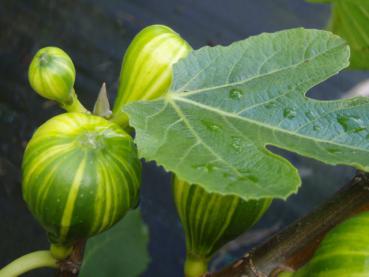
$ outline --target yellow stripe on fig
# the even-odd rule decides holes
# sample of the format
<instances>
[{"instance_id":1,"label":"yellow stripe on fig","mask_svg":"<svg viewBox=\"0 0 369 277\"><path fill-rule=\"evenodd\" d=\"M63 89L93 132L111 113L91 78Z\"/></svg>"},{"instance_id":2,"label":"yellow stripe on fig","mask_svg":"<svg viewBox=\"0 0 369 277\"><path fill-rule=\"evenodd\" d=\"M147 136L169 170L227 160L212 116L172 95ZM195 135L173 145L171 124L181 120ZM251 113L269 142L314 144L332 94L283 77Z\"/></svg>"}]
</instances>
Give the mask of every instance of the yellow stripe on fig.
<instances>
[{"instance_id":1,"label":"yellow stripe on fig","mask_svg":"<svg viewBox=\"0 0 369 277\"><path fill-rule=\"evenodd\" d=\"M51 250L54 256L59 259L68 253L71 244L78 240L87 238L108 229L125 215L128 210L137 206L139 196L141 165L133 139L117 125L97 116L80 113L66 113L52 118L39 127L28 144L24 155L22 167L22 185L23 197L31 212L47 232L52 245Z\"/></svg>"},{"instance_id":2,"label":"yellow stripe on fig","mask_svg":"<svg viewBox=\"0 0 369 277\"><path fill-rule=\"evenodd\" d=\"M208 193L203 188L198 185L189 184L174 177L173 185L175 202L181 223L182 223L186 239L186 249L187 255L185 265L185 277L197 277L206 272L208 262L216 251L225 244L239 236L256 223L269 207L271 203L271 199L254 200L246 201L236 196L226 195L222 195L215 193Z\"/></svg>"},{"instance_id":3,"label":"yellow stripe on fig","mask_svg":"<svg viewBox=\"0 0 369 277\"><path fill-rule=\"evenodd\" d=\"M158 98L167 92L172 82L172 65L185 56L192 50L191 46L175 32L167 26L159 25L152 25L145 28L139 33L135 37L128 48L123 59L117 97L113 109L113 121L122 124L126 124L127 117L122 110L125 105L130 102L142 100L149 100Z\"/></svg>"},{"instance_id":4,"label":"yellow stripe on fig","mask_svg":"<svg viewBox=\"0 0 369 277\"><path fill-rule=\"evenodd\" d=\"M73 63L69 55L59 48L55 47L46 47L39 50L35 55L29 67L28 76L30 84L34 91L43 97L57 102L65 109L72 112L87 112L87 110L82 106L78 100L74 90L74 86L76 75L76 71Z\"/></svg>"}]
</instances>

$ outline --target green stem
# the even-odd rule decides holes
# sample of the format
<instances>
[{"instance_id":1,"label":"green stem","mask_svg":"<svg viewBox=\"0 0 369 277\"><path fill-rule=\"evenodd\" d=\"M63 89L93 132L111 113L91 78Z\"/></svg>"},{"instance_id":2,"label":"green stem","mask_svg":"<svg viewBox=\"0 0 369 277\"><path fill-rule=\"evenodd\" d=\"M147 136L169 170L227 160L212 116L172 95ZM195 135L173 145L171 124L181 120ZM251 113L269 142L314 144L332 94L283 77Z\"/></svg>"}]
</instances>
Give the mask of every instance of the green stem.
<instances>
[{"instance_id":1,"label":"green stem","mask_svg":"<svg viewBox=\"0 0 369 277\"><path fill-rule=\"evenodd\" d=\"M63 260L67 258L71 254L73 250L73 246L69 246L57 244L52 243L50 247L50 252L52 256L58 260Z\"/></svg>"},{"instance_id":2,"label":"green stem","mask_svg":"<svg viewBox=\"0 0 369 277\"><path fill-rule=\"evenodd\" d=\"M36 251L25 255L15 260L0 270L0 277L15 277L25 273L32 270L43 267L57 268L58 266L57 260L51 256L50 252L45 250L40 251Z\"/></svg>"},{"instance_id":3,"label":"green stem","mask_svg":"<svg viewBox=\"0 0 369 277\"><path fill-rule=\"evenodd\" d=\"M63 104L60 106L68 112L88 113L90 113L81 103L78 99L74 89L73 88L72 99L72 100L70 104Z\"/></svg>"},{"instance_id":4,"label":"green stem","mask_svg":"<svg viewBox=\"0 0 369 277\"><path fill-rule=\"evenodd\" d=\"M110 120L110 121L115 123L120 126L124 129L127 129L129 126L129 121L128 117L125 113L121 112L120 113L114 114Z\"/></svg>"},{"instance_id":5,"label":"green stem","mask_svg":"<svg viewBox=\"0 0 369 277\"><path fill-rule=\"evenodd\" d=\"M186 260L185 259L184 271L185 277L200 277L206 273L207 273L208 269L208 260L204 258L200 257L196 257L192 255L187 255Z\"/></svg>"}]
</instances>

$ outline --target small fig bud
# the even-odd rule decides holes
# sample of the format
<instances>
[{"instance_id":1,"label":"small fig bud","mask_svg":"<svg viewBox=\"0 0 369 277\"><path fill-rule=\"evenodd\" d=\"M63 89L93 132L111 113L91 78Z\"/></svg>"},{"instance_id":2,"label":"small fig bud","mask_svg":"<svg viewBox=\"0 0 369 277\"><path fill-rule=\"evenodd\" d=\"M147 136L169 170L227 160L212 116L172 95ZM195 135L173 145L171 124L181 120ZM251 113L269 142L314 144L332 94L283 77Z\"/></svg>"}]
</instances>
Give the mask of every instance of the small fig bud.
<instances>
[{"instance_id":1,"label":"small fig bud","mask_svg":"<svg viewBox=\"0 0 369 277\"><path fill-rule=\"evenodd\" d=\"M23 197L31 212L47 232L52 245L51 252L59 259L68 253L71 245L77 240L84 239L104 231L120 220L129 209L136 207L139 197L141 165L137 155L137 151L132 138L117 125L97 116L80 113L66 113L54 117L39 127L28 144L24 155L22 167L22 185Z\"/></svg>"},{"instance_id":2,"label":"small fig bud","mask_svg":"<svg viewBox=\"0 0 369 277\"><path fill-rule=\"evenodd\" d=\"M28 75L30 84L34 91L45 98L56 101L63 105L72 103L74 91L73 87L74 85L76 74L74 65L70 57L62 49L55 47L46 47L39 50L34 57L29 68Z\"/></svg>"},{"instance_id":3,"label":"small fig bud","mask_svg":"<svg viewBox=\"0 0 369 277\"><path fill-rule=\"evenodd\" d=\"M190 45L175 32L167 26L159 25L153 25L145 28L134 38L127 50L124 57L121 71L117 98L113 110L114 117L124 116L122 110L123 106L128 103L134 101L155 99L161 96L167 92L172 82L172 65L177 62L180 58L187 56L192 49Z\"/></svg>"},{"instance_id":4,"label":"small fig bud","mask_svg":"<svg viewBox=\"0 0 369 277\"><path fill-rule=\"evenodd\" d=\"M185 277L192 277L200 276L206 272L208 262L214 253L221 247L228 242L234 239L243 233L259 220L271 204L271 199L254 200L246 201L236 196L226 195L222 195L215 193L208 193L201 187L197 185L193 185L174 177L174 196L175 202L181 223L182 223L186 239L186 248L187 256L185 264Z\"/></svg>"}]
</instances>

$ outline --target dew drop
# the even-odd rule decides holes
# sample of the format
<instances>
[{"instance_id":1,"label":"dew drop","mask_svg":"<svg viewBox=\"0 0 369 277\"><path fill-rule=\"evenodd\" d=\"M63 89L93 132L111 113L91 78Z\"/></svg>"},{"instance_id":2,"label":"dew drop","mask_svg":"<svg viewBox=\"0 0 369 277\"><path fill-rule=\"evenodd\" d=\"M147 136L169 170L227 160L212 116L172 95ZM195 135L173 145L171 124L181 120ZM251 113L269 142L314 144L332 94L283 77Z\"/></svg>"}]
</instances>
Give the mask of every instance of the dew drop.
<instances>
[{"instance_id":1,"label":"dew drop","mask_svg":"<svg viewBox=\"0 0 369 277\"><path fill-rule=\"evenodd\" d=\"M294 109L290 108L285 108L283 111L283 115L285 118L292 119L296 117L296 111Z\"/></svg>"},{"instance_id":2,"label":"dew drop","mask_svg":"<svg viewBox=\"0 0 369 277\"><path fill-rule=\"evenodd\" d=\"M346 132L352 132L357 133L366 129L362 121L359 117L353 116L339 116L337 120L338 122L343 128Z\"/></svg>"},{"instance_id":3,"label":"dew drop","mask_svg":"<svg viewBox=\"0 0 369 277\"><path fill-rule=\"evenodd\" d=\"M208 130L213 131L217 131L221 130L221 127L218 125L212 122L204 120L201 120L202 123Z\"/></svg>"},{"instance_id":4,"label":"dew drop","mask_svg":"<svg viewBox=\"0 0 369 277\"><path fill-rule=\"evenodd\" d=\"M322 128L318 125L314 125L313 128L314 131L318 131Z\"/></svg>"},{"instance_id":5,"label":"dew drop","mask_svg":"<svg viewBox=\"0 0 369 277\"><path fill-rule=\"evenodd\" d=\"M192 165L192 166L194 169L203 171L207 172L211 172L216 169L216 166L212 164L200 164L196 165Z\"/></svg>"},{"instance_id":6,"label":"dew drop","mask_svg":"<svg viewBox=\"0 0 369 277\"><path fill-rule=\"evenodd\" d=\"M240 151L241 153L243 146L242 148L243 143L242 145L242 139L238 137L232 137L232 143L231 145L234 150L239 153Z\"/></svg>"},{"instance_id":7,"label":"dew drop","mask_svg":"<svg viewBox=\"0 0 369 277\"><path fill-rule=\"evenodd\" d=\"M257 177L253 175L249 175L248 177L247 175L247 179L255 183L257 183L259 181L258 177Z\"/></svg>"},{"instance_id":8,"label":"dew drop","mask_svg":"<svg viewBox=\"0 0 369 277\"><path fill-rule=\"evenodd\" d=\"M237 168L238 172L240 172L240 173L245 175L250 174L250 170L246 168Z\"/></svg>"},{"instance_id":9,"label":"dew drop","mask_svg":"<svg viewBox=\"0 0 369 277\"><path fill-rule=\"evenodd\" d=\"M336 154L341 152L340 149L336 148L328 148L326 149L329 153L334 154Z\"/></svg>"},{"instance_id":10,"label":"dew drop","mask_svg":"<svg viewBox=\"0 0 369 277\"><path fill-rule=\"evenodd\" d=\"M305 111L305 115L309 120L313 120L315 118L312 112L308 111L306 113Z\"/></svg>"},{"instance_id":11,"label":"dew drop","mask_svg":"<svg viewBox=\"0 0 369 277\"><path fill-rule=\"evenodd\" d=\"M231 89L229 93L229 97L234 100L240 100L242 98L243 94L242 90L234 88L235 89Z\"/></svg>"},{"instance_id":12,"label":"dew drop","mask_svg":"<svg viewBox=\"0 0 369 277\"><path fill-rule=\"evenodd\" d=\"M231 174L227 172L223 173L224 178L226 178L230 181L233 182L237 180L237 176L236 176L233 174Z\"/></svg>"},{"instance_id":13,"label":"dew drop","mask_svg":"<svg viewBox=\"0 0 369 277\"><path fill-rule=\"evenodd\" d=\"M276 102L269 102L265 104L265 108L270 109L274 108L278 105L277 104Z\"/></svg>"},{"instance_id":14,"label":"dew drop","mask_svg":"<svg viewBox=\"0 0 369 277\"><path fill-rule=\"evenodd\" d=\"M206 164L205 166L205 170L208 172L212 172L216 167L214 165L210 164Z\"/></svg>"},{"instance_id":15,"label":"dew drop","mask_svg":"<svg viewBox=\"0 0 369 277\"><path fill-rule=\"evenodd\" d=\"M245 175L247 176L242 176L238 177L236 181L240 182L245 181L250 181L254 183L257 183L259 180L257 176L253 175Z\"/></svg>"},{"instance_id":16,"label":"dew drop","mask_svg":"<svg viewBox=\"0 0 369 277\"><path fill-rule=\"evenodd\" d=\"M223 175L224 178L229 178L230 176L231 175L227 172L224 172Z\"/></svg>"}]
</instances>

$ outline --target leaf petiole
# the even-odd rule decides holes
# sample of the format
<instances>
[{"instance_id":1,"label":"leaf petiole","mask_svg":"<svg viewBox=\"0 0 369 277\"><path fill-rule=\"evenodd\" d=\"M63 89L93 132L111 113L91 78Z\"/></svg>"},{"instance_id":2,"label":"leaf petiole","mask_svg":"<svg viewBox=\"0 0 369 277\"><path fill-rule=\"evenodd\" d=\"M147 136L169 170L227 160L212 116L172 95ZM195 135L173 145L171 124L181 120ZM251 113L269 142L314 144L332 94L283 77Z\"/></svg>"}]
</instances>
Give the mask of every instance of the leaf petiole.
<instances>
[{"instance_id":1,"label":"leaf petiole","mask_svg":"<svg viewBox=\"0 0 369 277\"><path fill-rule=\"evenodd\" d=\"M38 251L32 252L21 257L13 261L0 270L0 277L15 277L35 269L45 267L54 268L58 268L58 261L52 256L48 250L42 250Z\"/></svg>"}]
</instances>

